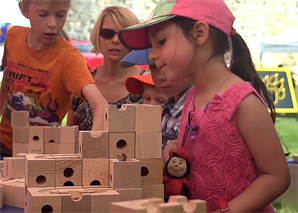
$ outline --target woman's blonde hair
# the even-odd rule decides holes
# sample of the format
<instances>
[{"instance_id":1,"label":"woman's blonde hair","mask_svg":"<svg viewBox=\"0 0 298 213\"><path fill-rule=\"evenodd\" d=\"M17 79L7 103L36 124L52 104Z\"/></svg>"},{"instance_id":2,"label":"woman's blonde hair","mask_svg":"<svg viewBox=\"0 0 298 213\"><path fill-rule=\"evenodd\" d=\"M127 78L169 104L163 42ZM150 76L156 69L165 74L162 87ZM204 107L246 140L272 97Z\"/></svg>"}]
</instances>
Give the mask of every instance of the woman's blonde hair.
<instances>
[{"instance_id":1,"label":"woman's blonde hair","mask_svg":"<svg viewBox=\"0 0 298 213\"><path fill-rule=\"evenodd\" d=\"M110 15L111 17L115 22L118 28L120 29L134 25L139 23L140 21L139 20L134 13L127 8L119 6L110 6L103 10L102 12L95 23L93 28L90 34L90 40L94 47L95 48L91 51L97 54L100 52L100 43L98 38L100 30L102 27L104 20L106 16Z\"/></svg>"}]
</instances>

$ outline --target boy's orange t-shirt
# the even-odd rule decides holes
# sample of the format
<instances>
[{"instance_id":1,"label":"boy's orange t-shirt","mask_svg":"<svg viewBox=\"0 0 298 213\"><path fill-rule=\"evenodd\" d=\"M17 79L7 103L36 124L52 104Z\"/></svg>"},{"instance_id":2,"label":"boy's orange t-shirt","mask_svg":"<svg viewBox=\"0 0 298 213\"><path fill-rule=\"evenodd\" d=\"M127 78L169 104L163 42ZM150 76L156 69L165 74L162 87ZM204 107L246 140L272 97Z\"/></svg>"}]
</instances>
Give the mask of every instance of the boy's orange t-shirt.
<instances>
[{"instance_id":1,"label":"boy's orange t-shirt","mask_svg":"<svg viewBox=\"0 0 298 213\"><path fill-rule=\"evenodd\" d=\"M5 51L2 62L7 68L4 75L8 76L7 81L8 92L6 96L6 100L1 100L1 102L5 102L0 127L0 140L8 149L12 149L12 131L10 117L12 111L16 110L21 111L25 110L29 111L30 117L30 125L49 125L53 126L60 125L62 120L71 106L71 94L73 93L82 98L82 88L88 84L95 82L88 69L85 60L79 51L61 36L58 39L54 44L41 50L35 50L27 46L26 38L30 30L30 28L16 26L11 28L7 33L5 44Z\"/></svg>"}]
</instances>

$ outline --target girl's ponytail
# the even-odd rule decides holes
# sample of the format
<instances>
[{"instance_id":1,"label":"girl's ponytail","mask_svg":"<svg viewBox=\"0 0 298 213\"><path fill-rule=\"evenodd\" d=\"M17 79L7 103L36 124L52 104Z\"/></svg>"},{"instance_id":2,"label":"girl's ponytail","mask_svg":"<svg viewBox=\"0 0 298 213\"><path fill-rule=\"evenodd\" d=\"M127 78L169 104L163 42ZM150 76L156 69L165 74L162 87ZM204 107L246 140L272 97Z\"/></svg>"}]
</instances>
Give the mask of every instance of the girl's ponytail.
<instances>
[{"instance_id":1,"label":"girl's ponytail","mask_svg":"<svg viewBox=\"0 0 298 213\"><path fill-rule=\"evenodd\" d=\"M231 37L232 39L233 47L233 51L231 71L245 81L247 81L251 82L253 86L256 90L263 98L267 104L270 110L272 120L275 122L276 115L275 108L273 102L269 97L269 95L265 84L261 78L260 77L256 70L251 57L250 52L245 42L242 37L238 34L237 33Z\"/></svg>"}]
</instances>

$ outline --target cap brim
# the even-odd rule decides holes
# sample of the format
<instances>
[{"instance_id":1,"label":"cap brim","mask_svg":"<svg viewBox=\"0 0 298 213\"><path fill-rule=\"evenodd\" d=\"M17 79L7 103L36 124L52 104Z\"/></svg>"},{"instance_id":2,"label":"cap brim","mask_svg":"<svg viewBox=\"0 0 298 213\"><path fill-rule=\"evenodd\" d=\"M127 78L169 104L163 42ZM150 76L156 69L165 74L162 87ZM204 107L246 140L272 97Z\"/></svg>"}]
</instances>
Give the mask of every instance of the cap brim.
<instances>
[{"instance_id":1,"label":"cap brim","mask_svg":"<svg viewBox=\"0 0 298 213\"><path fill-rule=\"evenodd\" d=\"M138 65L147 65L155 63L148 58L151 51L151 48L148 49L138 50L133 50L124 57L119 63L121 67L126 68L133 66L137 64Z\"/></svg>"},{"instance_id":2,"label":"cap brim","mask_svg":"<svg viewBox=\"0 0 298 213\"><path fill-rule=\"evenodd\" d=\"M125 82L125 84L127 91L133 94L138 95L142 95L144 91L143 87L143 83L144 83L155 86L154 85L151 75L140 75L136 76L132 76L127 78Z\"/></svg>"},{"instance_id":3,"label":"cap brim","mask_svg":"<svg viewBox=\"0 0 298 213\"><path fill-rule=\"evenodd\" d=\"M119 38L122 44L127 48L132 50L136 50L147 49L151 47L151 43L147 33L148 27L149 27L160 23L171 19L177 16L175 15L165 15L167 16L162 16L153 18L139 24L128 27L123 29L119 31Z\"/></svg>"}]
</instances>

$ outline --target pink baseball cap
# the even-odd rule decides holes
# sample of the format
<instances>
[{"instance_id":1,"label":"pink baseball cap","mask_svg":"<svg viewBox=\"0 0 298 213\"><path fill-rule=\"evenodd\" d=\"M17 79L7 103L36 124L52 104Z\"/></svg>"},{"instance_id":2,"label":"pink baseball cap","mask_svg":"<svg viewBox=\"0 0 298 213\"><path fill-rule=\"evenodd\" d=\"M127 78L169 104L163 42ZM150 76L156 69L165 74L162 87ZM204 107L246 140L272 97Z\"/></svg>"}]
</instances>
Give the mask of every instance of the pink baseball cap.
<instances>
[{"instance_id":1,"label":"pink baseball cap","mask_svg":"<svg viewBox=\"0 0 298 213\"><path fill-rule=\"evenodd\" d=\"M171 19L175 17L180 16L186 17L195 20L200 21L204 21L208 24L219 29L224 32L228 36L230 36L232 31L232 26L235 19L232 13L223 0L162 0L156 7L153 11L150 19L144 22L122 29L119 33L119 37L121 41L124 46L130 49L146 49L151 47L151 43L148 37L147 32L147 28L154 25Z\"/></svg>"}]
</instances>

